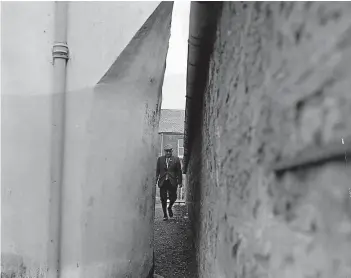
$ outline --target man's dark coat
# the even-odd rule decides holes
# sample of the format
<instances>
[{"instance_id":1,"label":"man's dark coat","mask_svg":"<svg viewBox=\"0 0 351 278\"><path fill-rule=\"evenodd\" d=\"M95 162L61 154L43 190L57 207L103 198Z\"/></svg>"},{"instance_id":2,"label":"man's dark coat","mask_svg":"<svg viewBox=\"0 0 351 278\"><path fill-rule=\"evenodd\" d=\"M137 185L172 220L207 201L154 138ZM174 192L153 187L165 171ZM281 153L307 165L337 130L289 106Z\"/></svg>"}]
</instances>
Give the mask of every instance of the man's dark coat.
<instances>
[{"instance_id":1,"label":"man's dark coat","mask_svg":"<svg viewBox=\"0 0 351 278\"><path fill-rule=\"evenodd\" d=\"M166 158L165 156L162 156L158 158L157 162L156 175L156 179L158 179L158 187L162 187L164 182L166 178L167 172L168 174L168 178L173 186L177 186L178 184L182 184L182 172L180 160L179 158L175 156L171 156L169 162L168 168L167 169Z\"/></svg>"}]
</instances>

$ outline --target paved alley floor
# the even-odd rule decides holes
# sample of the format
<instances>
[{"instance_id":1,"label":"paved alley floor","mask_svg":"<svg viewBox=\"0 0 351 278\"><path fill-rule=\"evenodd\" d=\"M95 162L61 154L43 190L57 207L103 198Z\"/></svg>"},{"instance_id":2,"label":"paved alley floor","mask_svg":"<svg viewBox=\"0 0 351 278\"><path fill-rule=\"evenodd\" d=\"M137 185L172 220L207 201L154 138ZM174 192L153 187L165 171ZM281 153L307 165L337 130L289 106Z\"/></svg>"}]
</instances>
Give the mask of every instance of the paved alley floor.
<instances>
[{"instance_id":1,"label":"paved alley floor","mask_svg":"<svg viewBox=\"0 0 351 278\"><path fill-rule=\"evenodd\" d=\"M173 208L174 218L167 221L163 221L163 216L161 204L156 204L155 211L154 236L155 240L155 273L164 277L165 278L197 278L196 271L196 264L195 253L192 247L192 235L189 218L187 216L186 206L175 204Z\"/></svg>"}]
</instances>

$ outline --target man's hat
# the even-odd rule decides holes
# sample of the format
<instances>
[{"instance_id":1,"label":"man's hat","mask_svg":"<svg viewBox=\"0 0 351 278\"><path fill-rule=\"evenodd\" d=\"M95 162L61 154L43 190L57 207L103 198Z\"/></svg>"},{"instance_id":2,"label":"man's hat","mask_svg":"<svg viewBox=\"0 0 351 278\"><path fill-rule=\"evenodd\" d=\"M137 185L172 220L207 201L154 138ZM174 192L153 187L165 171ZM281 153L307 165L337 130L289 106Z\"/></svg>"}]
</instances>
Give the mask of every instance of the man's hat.
<instances>
[{"instance_id":1,"label":"man's hat","mask_svg":"<svg viewBox=\"0 0 351 278\"><path fill-rule=\"evenodd\" d=\"M168 144L164 146L164 150L172 150L173 148L171 144Z\"/></svg>"}]
</instances>

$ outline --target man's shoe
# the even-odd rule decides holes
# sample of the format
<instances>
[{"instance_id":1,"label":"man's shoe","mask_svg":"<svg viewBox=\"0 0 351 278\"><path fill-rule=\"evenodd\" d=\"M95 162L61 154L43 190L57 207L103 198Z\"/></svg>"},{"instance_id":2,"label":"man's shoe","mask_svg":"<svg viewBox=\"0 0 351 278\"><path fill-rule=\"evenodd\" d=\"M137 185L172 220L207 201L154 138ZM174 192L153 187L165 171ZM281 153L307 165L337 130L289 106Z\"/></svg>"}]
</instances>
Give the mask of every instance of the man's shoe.
<instances>
[{"instance_id":1,"label":"man's shoe","mask_svg":"<svg viewBox=\"0 0 351 278\"><path fill-rule=\"evenodd\" d=\"M166 217L165 215L163 218L163 221L167 221L168 219L167 215Z\"/></svg>"},{"instance_id":2,"label":"man's shoe","mask_svg":"<svg viewBox=\"0 0 351 278\"><path fill-rule=\"evenodd\" d=\"M172 218L173 216L172 208L170 207L168 207L168 212L170 217Z\"/></svg>"}]
</instances>

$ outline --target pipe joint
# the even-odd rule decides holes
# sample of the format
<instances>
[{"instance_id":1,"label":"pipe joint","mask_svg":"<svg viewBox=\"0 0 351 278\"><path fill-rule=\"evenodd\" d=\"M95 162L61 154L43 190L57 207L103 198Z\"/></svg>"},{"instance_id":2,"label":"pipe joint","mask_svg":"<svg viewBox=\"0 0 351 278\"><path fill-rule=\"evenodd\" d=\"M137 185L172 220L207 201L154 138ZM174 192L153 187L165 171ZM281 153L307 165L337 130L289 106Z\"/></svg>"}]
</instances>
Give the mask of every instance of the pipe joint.
<instances>
[{"instance_id":1,"label":"pipe joint","mask_svg":"<svg viewBox=\"0 0 351 278\"><path fill-rule=\"evenodd\" d=\"M67 44L65 43L56 43L53 45L52 56L53 54L53 59L57 59L56 58L68 60L69 58L69 49Z\"/></svg>"}]
</instances>

